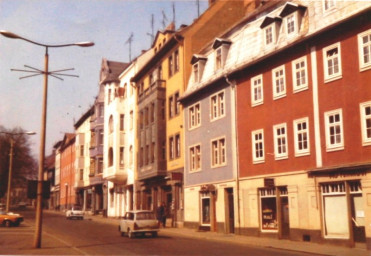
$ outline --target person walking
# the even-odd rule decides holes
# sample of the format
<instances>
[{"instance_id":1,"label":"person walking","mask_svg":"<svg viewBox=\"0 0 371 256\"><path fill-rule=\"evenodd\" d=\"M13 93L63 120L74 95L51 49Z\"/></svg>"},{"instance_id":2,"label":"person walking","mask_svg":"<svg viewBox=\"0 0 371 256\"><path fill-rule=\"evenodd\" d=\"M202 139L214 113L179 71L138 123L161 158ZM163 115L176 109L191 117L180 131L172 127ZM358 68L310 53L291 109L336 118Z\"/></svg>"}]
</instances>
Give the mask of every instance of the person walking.
<instances>
[{"instance_id":1,"label":"person walking","mask_svg":"<svg viewBox=\"0 0 371 256\"><path fill-rule=\"evenodd\" d=\"M165 205L163 202L157 209L157 219L160 227L161 225L162 224L164 228L165 226L166 220L166 216Z\"/></svg>"}]
</instances>

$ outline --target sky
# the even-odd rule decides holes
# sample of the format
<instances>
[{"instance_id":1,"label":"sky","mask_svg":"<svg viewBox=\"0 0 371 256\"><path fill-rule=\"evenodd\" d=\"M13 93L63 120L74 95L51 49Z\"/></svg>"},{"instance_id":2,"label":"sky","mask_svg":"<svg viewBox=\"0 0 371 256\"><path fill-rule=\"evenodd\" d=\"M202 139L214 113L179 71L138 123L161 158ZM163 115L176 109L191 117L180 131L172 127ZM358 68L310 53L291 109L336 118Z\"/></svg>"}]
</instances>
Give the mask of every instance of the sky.
<instances>
[{"instance_id":1,"label":"sky","mask_svg":"<svg viewBox=\"0 0 371 256\"><path fill-rule=\"evenodd\" d=\"M55 143L63 138L65 132L74 132L73 125L93 104L98 92L99 72L103 58L110 60L122 62L129 62L129 45L127 41L132 32L133 36L131 55L132 59L151 46L151 38L148 34L152 33L151 18L154 14L154 35L159 30L163 30L163 18L165 13L168 25L173 19L173 3L175 7L175 23L177 29L182 24L190 25L198 16L197 0L131 0L0 0L0 30L6 30L28 39L44 44L64 44L89 41L93 41L96 46L84 48L74 46L62 48L49 48L49 71L73 68L75 69L64 73L79 76L78 78L64 76L62 81L49 76L48 93L46 135L46 155L50 154ZM17 39L10 39L0 35L0 125L8 129L20 127L27 131L34 131L38 134L30 137L32 152L35 157L39 155L43 81L43 75L27 78L19 79L31 73L11 71L11 69L25 69L24 64L44 71L44 62L45 48ZM208 4L207 0L200 0L200 15L207 8Z\"/></svg>"}]
</instances>

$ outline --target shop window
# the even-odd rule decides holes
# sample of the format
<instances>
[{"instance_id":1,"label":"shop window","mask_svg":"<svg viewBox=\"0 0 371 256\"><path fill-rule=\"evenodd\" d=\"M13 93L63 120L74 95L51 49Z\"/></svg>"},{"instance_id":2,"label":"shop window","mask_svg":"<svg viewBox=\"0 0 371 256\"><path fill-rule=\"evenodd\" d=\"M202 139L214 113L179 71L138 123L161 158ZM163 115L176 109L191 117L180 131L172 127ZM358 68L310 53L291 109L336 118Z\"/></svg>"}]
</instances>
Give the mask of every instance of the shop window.
<instances>
[{"instance_id":1,"label":"shop window","mask_svg":"<svg viewBox=\"0 0 371 256\"><path fill-rule=\"evenodd\" d=\"M267 231L277 231L278 229L277 211L276 194L276 188L268 188L266 189L262 189L260 190L261 210L261 229Z\"/></svg>"}]
</instances>

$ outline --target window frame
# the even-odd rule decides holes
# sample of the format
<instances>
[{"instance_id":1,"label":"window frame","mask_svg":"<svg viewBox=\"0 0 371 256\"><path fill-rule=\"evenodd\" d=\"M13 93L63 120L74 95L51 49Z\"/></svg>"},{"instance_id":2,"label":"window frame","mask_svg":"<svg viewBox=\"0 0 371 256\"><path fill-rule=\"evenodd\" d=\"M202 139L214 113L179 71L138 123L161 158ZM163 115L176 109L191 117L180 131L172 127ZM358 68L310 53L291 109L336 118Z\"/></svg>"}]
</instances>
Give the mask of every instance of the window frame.
<instances>
[{"instance_id":1,"label":"window frame","mask_svg":"<svg viewBox=\"0 0 371 256\"><path fill-rule=\"evenodd\" d=\"M298 32L298 25L299 27L298 19L298 15L297 11L294 12L288 15L283 19L285 19L285 23L286 35L289 37L296 35ZM294 26L293 31L289 32L289 20L292 16L292 21Z\"/></svg>"},{"instance_id":2,"label":"window frame","mask_svg":"<svg viewBox=\"0 0 371 256\"><path fill-rule=\"evenodd\" d=\"M273 126L274 140L274 150L275 160L287 159L288 157L288 138L287 134L288 132L286 123L282 123ZM281 153L279 153L279 147L282 147L283 144L278 143L278 140L282 140L283 138L285 141L284 146L285 152ZM280 134L280 135L277 134L277 130L284 128L285 133L283 134L285 135Z\"/></svg>"},{"instance_id":3,"label":"window frame","mask_svg":"<svg viewBox=\"0 0 371 256\"><path fill-rule=\"evenodd\" d=\"M211 168L216 168L224 166L228 165L227 164L227 157L226 152L227 147L226 144L227 144L225 135L222 137L215 138L210 141L210 146L211 152L210 150L211 155L210 160ZM214 150L214 142L216 145L215 152ZM213 157L215 156L215 153L217 153L217 158ZM225 144L223 145L222 146L222 141Z\"/></svg>"},{"instance_id":4,"label":"window frame","mask_svg":"<svg viewBox=\"0 0 371 256\"><path fill-rule=\"evenodd\" d=\"M272 77L273 95L273 99L279 99L286 96L286 79L285 66L284 64L280 66L273 69L272 72ZM277 93L276 88L277 90L277 80L278 80L281 79L283 80L283 90ZM282 76L278 77L277 78L276 73L279 72L282 71Z\"/></svg>"},{"instance_id":5,"label":"window frame","mask_svg":"<svg viewBox=\"0 0 371 256\"><path fill-rule=\"evenodd\" d=\"M326 12L326 13L331 11L335 9L336 7L336 0L330 0L332 1L327 0L323 0L323 11ZM326 7L326 3L332 3L332 5L328 7Z\"/></svg>"},{"instance_id":6,"label":"window frame","mask_svg":"<svg viewBox=\"0 0 371 256\"><path fill-rule=\"evenodd\" d=\"M324 83L329 82L342 78L342 70L341 51L341 46L340 42L337 42L322 49L323 58L324 72ZM338 72L333 74L329 74L329 67L328 63L329 59L336 59L333 57L330 58L326 56L328 51L336 49L337 48L338 49L338 53L336 58L338 62Z\"/></svg>"},{"instance_id":7,"label":"window frame","mask_svg":"<svg viewBox=\"0 0 371 256\"><path fill-rule=\"evenodd\" d=\"M210 109L210 121L215 121L224 117L225 117L226 113L225 92L225 90L223 90L216 93L215 93L209 97ZM221 100L221 96L222 94L222 98ZM214 99L215 97L215 101L214 103ZM214 108L215 105L215 110Z\"/></svg>"},{"instance_id":8,"label":"window frame","mask_svg":"<svg viewBox=\"0 0 371 256\"><path fill-rule=\"evenodd\" d=\"M254 107L260 105L264 103L264 98L263 81L263 75L261 74L256 76L255 76L250 79L251 83L251 103L252 107ZM260 89L260 92L261 96L259 99L255 99L255 89ZM256 80L257 81L260 80L260 82L259 84L255 84Z\"/></svg>"},{"instance_id":9,"label":"window frame","mask_svg":"<svg viewBox=\"0 0 371 256\"><path fill-rule=\"evenodd\" d=\"M300 92L304 90L307 90L308 88L309 81L308 80L308 71L307 56L302 56L304 57L301 57L292 61L292 68L293 88L293 92L295 93ZM300 83L300 85L297 84L297 73L300 72L300 81L304 77L305 78L305 82L304 83ZM302 62L304 63L304 67L299 67L299 69L297 69L296 65L299 64L303 63ZM304 76L303 77L302 73L304 70L305 72Z\"/></svg>"},{"instance_id":10,"label":"window frame","mask_svg":"<svg viewBox=\"0 0 371 256\"><path fill-rule=\"evenodd\" d=\"M365 146L370 146L371 144L371 134L369 138L367 135L367 129L369 129L371 129L371 125L369 128L367 126L367 120L370 120L370 124L371 122L371 113L368 115L365 114L365 109L369 107L370 109L371 107L371 101L367 101L369 102L360 103L360 115L361 125L362 141L362 145Z\"/></svg>"},{"instance_id":11,"label":"window frame","mask_svg":"<svg viewBox=\"0 0 371 256\"><path fill-rule=\"evenodd\" d=\"M219 46L219 47L215 49L214 54L215 52L215 71L217 71L223 67L222 50L222 46Z\"/></svg>"},{"instance_id":12,"label":"window frame","mask_svg":"<svg viewBox=\"0 0 371 256\"><path fill-rule=\"evenodd\" d=\"M251 132L252 139L251 137L252 143L252 154L253 164L265 163L265 156L264 137L264 129L258 129L260 130L255 130ZM256 154L257 153L256 146L257 143L261 143L262 147L261 149L262 153L262 155L261 157L257 157ZM261 139L257 140L256 140L255 136L261 134Z\"/></svg>"},{"instance_id":13,"label":"window frame","mask_svg":"<svg viewBox=\"0 0 371 256\"><path fill-rule=\"evenodd\" d=\"M188 126L189 130L192 130L197 128L201 126L201 102L197 102L188 107ZM192 122L192 115L194 118L194 125ZM197 105L198 107L198 113L197 110ZM190 111L194 110L193 111L193 112Z\"/></svg>"},{"instance_id":14,"label":"window frame","mask_svg":"<svg viewBox=\"0 0 371 256\"><path fill-rule=\"evenodd\" d=\"M344 149L344 137L343 120L342 109L335 109L337 110L328 111L324 113L325 123L326 144L326 151L329 152L333 151L342 150ZM331 128L337 125L336 124L330 126L329 120L330 116L334 116L335 115L339 115L340 119L338 125L340 129L340 143L331 143L331 136L330 128Z\"/></svg>"},{"instance_id":15,"label":"window frame","mask_svg":"<svg viewBox=\"0 0 371 256\"><path fill-rule=\"evenodd\" d=\"M295 156L298 157L308 155L310 154L310 142L309 123L309 119L310 118L307 117L303 118L297 119L293 121L294 134ZM300 145L301 141L299 138L299 135L304 133L306 134L307 142L307 147L303 149L300 149L299 143ZM304 122L306 125L306 129L303 129L299 130L298 127L299 124L303 124Z\"/></svg>"},{"instance_id":16,"label":"window frame","mask_svg":"<svg viewBox=\"0 0 371 256\"><path fill-rule=\"evenodd\" d=\"M199 143L191 146L190 145L188 149L189 155L189 172L191 173L198 172L202 170L202 157L201 144ZM199 160L196 159L198 159L197 155L197 151L199 155ZM193 155L192 153L192 149L194 153ZM198 148L198 152L197 150Z\"/></svg>"},{"instance_id":17,"label":"window frame","mask_svg":"<svg viewBox=\"0 0 371 256\"><path fill-rule=\"evenodd\" d=\"M264 41L264 45L268 47L273 45L274 44L276 39L275 36L275 24L273 21L273 23L264 28L263 31L264 40L262 41ZM270 36L271 41L269 42L267 42L268 29L269 31L270 29L271 38Z\"/></svg>"},{"instance_id":18,"label":"window frame","mask_svg":"<svg viewBox=\"0 0 371 256\"><path fill-rule=\"evenodd\" d=\"M371 69L371 29L370 29L358 34L357 38L358 40L358 49L359 61L359 65L360 71ZM364 45L362 41L364 36L368 36L369 38L368 45L367 43L369 53L369 57L368 63L365 63L364 60L364 54L363 49Z\"/></svg>"},{"instance_id":19,"label":"window frame","mask_svg":"<svg viewBox=\"0 0 371 256\"><path fill-rule=\"evenodd\" d=\"M198 62L194 64L193 63L192 69L193 75L193 79L194 83L198 83L199 81L199 75L200 69L199 71L200 67Z\"/></svg>"}]
</instances>

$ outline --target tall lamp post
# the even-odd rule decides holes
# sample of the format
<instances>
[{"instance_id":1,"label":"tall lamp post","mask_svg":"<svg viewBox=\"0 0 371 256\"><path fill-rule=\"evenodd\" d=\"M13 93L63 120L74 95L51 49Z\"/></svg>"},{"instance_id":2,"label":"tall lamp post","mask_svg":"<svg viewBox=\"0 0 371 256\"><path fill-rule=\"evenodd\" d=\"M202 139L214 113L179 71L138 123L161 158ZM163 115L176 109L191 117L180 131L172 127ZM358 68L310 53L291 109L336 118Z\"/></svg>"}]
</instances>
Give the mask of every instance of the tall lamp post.
<instances>
[{"instance_id":1,"label":"tall lamp post","mask_svg":"<svg viewBox=\"0 0 371 256\"><path fill-rule=\"evenodd\" d=\"M13 155L14 144L15 142L13 138L14 135L22 135L24 134L29 135L33 135L37 133L33 132L22 132L18 133L4 132L0 132L0 134L5 134L10 135L10 144L9 163L8 182L7 191L6 210L6 212L9 212L10 200L11 182L12 171L13 163Z\"/></svg>"},{"instance_id":2,"label":"tall lamp post","mask_svg":"<svg viewBox=\"0 0 371 256\"><path fill-rule=\"evenodd\" d=\"M6 37L13 39L20 39L33 44L40 46L45 47L44 67L44 71L33 68L32 69L37 71L15 70L18 71L23 71L32 73L36 73L32 76L43 74L44 76L43 97L42 112L41 125L39 163L38 176L37 189L36 222L34 245L35 248L41 248L42 217L42 191L43 173L45 154L45 143L46 125L47 103L48 77L50 75L54 77L58 78L58 75L73 76L59 73L58 72L64 71L72 69L68 69L56 71L49 71L49 61L48 48L59 48L72 46L87 47L93 46L95 44L92 42L82 42L67 44L51 45L39 43L20 36L8 31L0 30L0 34Z\"/></svg>"}]
</instances>

